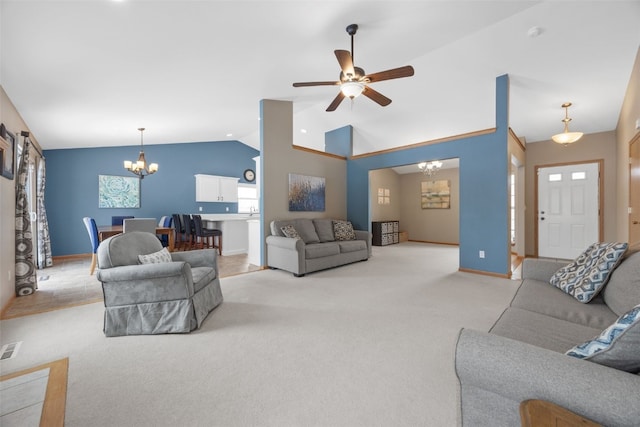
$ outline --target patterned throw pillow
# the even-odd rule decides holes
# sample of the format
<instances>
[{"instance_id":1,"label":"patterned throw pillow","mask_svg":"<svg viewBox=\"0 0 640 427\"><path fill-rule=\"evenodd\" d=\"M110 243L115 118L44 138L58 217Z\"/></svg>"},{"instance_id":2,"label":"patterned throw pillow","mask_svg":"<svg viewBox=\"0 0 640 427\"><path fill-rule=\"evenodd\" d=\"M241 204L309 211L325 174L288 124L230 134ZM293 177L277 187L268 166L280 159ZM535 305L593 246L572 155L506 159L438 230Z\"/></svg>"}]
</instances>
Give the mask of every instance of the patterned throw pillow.
<instances>
[{"instance_id":1,"label":"patterned throw pillow","mask_svg":"<svg viewBox=\"0 0 640 427\"><path fill-rule=\"evenodd\" d=\"M619 317L616 322L603 331L600 335L591 340L576 346L565 353L567 355L595 362L607 366L633 373L640 373L640 304L628 312Z\"/></svg>"},{"instance_id":2,"label":"patterned throw pillow","mask_svg":"<svg viewBox=\"0 0 640 427\"><path fill-rule=\"evenodd\" d=\"M281 230L285 236L285 237L290 238L300 239L301 238L293 225L287 225L283 227L281 227Z\"/></svg>"},{"instance_id":3,"label":"patterned throw pillow","mask_svg":"<svg viewBox=\"0 0 640 427\"><path fill-rule=\"evenodd\" d=\"M139 262L142 264L152 264L159 263L172 262L171 254L168 252L167 248L163 248L163 249L157 252L145 255L138 255Z\"/></svg>"},{"instance_id":4,"label":"patterned throw pillow","mask_svg":"<svg viewBox=\"0 0 640 427\"><path fill-rule=\"evenodd\" d=\"M626 250L628 245L627 243L595 243L590 246L570 264L559 269L550 279L550 284L562 290L566 293L572 296L582 303L588 303L597 295L607 282L613 269L617 266Z\"/></svg>"},{"instance_id":5,"label":"patterned throw pillow","mask_svg":"<svg viewBox=\"0 0 640 427\"><path fill-rule=\"evenodd\" d=\"M336 241L355 240L356 238L355 232L352 225L351 221L336 220L338 221L333 221L334 235Z\"/></svg>"}]
</instances>

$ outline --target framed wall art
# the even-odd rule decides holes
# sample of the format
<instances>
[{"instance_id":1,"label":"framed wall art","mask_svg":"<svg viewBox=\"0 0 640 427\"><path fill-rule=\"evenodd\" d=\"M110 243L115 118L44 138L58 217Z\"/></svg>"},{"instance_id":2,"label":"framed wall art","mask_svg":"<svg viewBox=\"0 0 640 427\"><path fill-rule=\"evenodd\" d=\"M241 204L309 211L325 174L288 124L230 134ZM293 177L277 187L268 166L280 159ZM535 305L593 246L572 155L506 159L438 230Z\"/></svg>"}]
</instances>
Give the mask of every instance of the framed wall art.
<instances>
[{"instance_id":1,"label":"framed wall art","mask_svg":"<svg viewBox=\"0 0 640 427\"><path fill-rule=\"evenodd\" d=\"M136 177L114 176L108 175L98 175L98 182L99 208L140 208L140 179Z\"/></svg>"},{"instance_id":2,"label":"framed wall art","mask_svg":"<svg viewBox=\"0 0 640 427\"><path fill-rule=\"evenodd\" d=\"M289 188L288 199L289 211L325 211L325 177L317 177L294 174L289 174Z\"/></svg>"},{"instance_id":3,"label":"framed wall art","mask_svg":"<svg viewBox=\"0 0 640 427\"><path fill-rule=\"evenodd\" d=\"M0 124L0 129L0 145L1 175L6 178L13 179L15 170L15 135L7 130L4 124Z\"/></svg>"},{"instance_id":4,"label":"framed wall art","mask_svg":"<svg viewBox=\"0 0 640 427\"><path fill-rule=\"evenodd\" d=\"M422 209L450 209L450 180L437 180L435 181L425 181L421 182L421 205Z\"/></svg>"}]
</instances>

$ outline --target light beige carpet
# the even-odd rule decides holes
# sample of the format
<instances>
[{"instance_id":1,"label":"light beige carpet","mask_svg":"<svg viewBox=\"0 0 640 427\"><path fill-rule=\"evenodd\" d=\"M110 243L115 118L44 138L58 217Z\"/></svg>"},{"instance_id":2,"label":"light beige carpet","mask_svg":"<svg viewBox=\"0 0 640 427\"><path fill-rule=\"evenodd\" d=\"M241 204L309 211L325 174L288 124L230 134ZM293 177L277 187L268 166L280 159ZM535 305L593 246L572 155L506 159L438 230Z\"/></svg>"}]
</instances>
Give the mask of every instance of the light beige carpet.
<instances>
[{"instance_id":1,"label":"light beige carpet","mask_svg":"<svg viewBox=\"0 0 640 427\"><path fill-rule=\"evenodd\" d=\"M375 249L371 260L297 278L283 271L267 270L222 279L225 302L209 316L200 330L186 335L144 336L105 338L102 332L103 305L98 303L1 322L2 342L23 341L20 357L2 362L2 373L23 369L51 359L69 357L69 379L65 425L76 426L452 426L457 422L457 386L453 362L454 344L461 327L487 330L509 303L518 283L510 280L458 272L458 248L409 242Z\"/></svg>"}]
</instances>

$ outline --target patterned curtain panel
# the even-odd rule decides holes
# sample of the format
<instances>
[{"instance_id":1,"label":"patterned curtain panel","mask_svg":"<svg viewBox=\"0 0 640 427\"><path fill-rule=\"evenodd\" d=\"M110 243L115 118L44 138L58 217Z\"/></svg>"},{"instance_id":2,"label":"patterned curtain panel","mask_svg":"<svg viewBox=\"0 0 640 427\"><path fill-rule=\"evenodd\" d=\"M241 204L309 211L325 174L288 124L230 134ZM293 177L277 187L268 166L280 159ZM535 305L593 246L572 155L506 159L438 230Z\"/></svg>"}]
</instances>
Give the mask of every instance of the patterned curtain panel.
<instances>
[{"instance_id":1,"label":"patterned curtain panel","mask_svg":"<svg viewBox=\"0 0 640 427\"><path fill-rule=\"evenodd\" d=\"M28 201L26 190L30 145L29 139L25 138L24 147L18 169L16 184L16 197L15 228L16 232L15 241L16 246L15 253L15 282L16 294L19 296L31 295L37 288L37 282L35 264L33 258L33 253L31 223L30 219Z\"/></svg>"},{"instance_id":2,"label":"patterned curtain panel","mask_svg":"<svg viewBox=\"0 0 640 427\"><path fill-rule=\"evenodd\" d=\"M37 237L37 265L39 269L45 268L53 265L51 250L51 246L47 216L44 202L46 178L46 174L45 159L42 157L38 163L37 182L36 208L38 220L37 225L38 236Z\"/></svg>"}]
</instances>

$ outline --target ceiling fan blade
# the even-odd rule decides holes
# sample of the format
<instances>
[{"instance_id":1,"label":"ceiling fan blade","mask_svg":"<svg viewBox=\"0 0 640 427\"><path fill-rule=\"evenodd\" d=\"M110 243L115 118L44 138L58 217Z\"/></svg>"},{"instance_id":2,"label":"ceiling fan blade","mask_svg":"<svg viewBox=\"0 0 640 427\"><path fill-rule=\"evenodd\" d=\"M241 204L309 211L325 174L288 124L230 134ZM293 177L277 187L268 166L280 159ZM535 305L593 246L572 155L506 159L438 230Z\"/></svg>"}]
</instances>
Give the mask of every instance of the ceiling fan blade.
<instances>
[{"instance_id":1,"label":"ceiling fan blade","mask_svg":"<svg viewBox=\"0 0 640 427\"><path fill-rule=\"evenodd\" d=\"M321 86L328 85L333 86L341 84L339 83L341 82L333 81L323 81L321 82L305 82L293 83L293 87L300 87L317 86Z\"/></svg>"},{"instance_id":2,"label":"ceiling fan blade","mask_svg":"<svg viewBox=\"0 0 640 427\"><path fill-rule=\"evenodd\" d=\"M352 58L350 52L345 50L335 50L334 52L339 63L342 71L345 76L355 76L354 68Z\"/></svg>"},{"instance_id":3,"label":"ceiling fan blade","mask_svg":"<svg viewBox=\"0 0 640 427\"><path fill-rule=\"evenodd\" d=\"M412 66L406 66L384 71L371 74L366 76L369 82L375 82L393 79L414 76L414 70Z\"/></svg>"},{"instance_id":4,"label":"ceiling fan blade","mask_svg":"<svg viewBox=\"0 0 640 427\"><path fill-rule=\"evenodd\" d=\"M365 88L362 93L364 95L371 99L375 102L384 107L388 105L393 101L390 99L378 92L368 86L365 86Z\"/></svg>"},{"instance_id":5,"label":"ceiling fan blade","mask_svg":"<svg viewBox=\"0 0 640 427\"><path fill-rule=\"evenodd\" d=\"M328 107L326 110L328 112L334 111L340 104L345 97L345 95L341 92L343 91L339 91L337 96L336 97Z\"/></svg>"}]
</instances>

